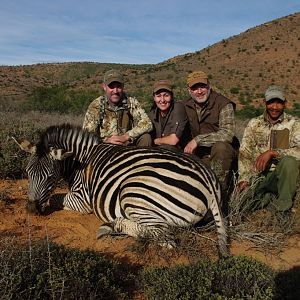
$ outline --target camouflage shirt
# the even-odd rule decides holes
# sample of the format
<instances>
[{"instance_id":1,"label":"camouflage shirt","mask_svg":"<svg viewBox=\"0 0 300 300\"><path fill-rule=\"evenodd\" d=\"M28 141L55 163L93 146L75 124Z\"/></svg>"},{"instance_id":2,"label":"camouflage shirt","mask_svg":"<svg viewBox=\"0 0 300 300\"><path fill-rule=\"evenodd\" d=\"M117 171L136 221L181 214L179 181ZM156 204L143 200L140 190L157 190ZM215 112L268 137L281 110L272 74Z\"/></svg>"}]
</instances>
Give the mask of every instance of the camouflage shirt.
<instances>
[{"instance_id":1,"label":"camouflage shirt","mask_svg":"<svg viewBox=\"0 0 300 300\"><path fill-rule=\"evenodd\" d=\"M128 133L129 137L133 140L145 133L152 131L152 125L151 121L137 99L133 97L124 98L120 100L120 105L114 107L110 107L105 96L100 96L91 102L86 113L83 124L83 129L93 132L97 132L99 126L100 136L103 140L104 139L113 135L121 135ZM119 116L124 113L129 115L130 121L124 128L119 121Z\"/></svg>"},{"instance_id":2,"label":"camouflage shirt","mask_svg":"<svg viewBox=\"0 0 300 300\"><path fill-rule=\"evenodd\" d=\"M282 156L289 155L294 157L298 160L300 160L300 124L299 119L290 115L283 113L276 123L273 124L268 121L266 113L258 117L251 119L245 129L239 153L239 181L249 181L251 177L259 175L255 170L254 167L255 162L258 156L266 151L271 149L277 151L279 155L271 166L270 170L274 169L276 163Z\"/></svg>"}]
</instances>

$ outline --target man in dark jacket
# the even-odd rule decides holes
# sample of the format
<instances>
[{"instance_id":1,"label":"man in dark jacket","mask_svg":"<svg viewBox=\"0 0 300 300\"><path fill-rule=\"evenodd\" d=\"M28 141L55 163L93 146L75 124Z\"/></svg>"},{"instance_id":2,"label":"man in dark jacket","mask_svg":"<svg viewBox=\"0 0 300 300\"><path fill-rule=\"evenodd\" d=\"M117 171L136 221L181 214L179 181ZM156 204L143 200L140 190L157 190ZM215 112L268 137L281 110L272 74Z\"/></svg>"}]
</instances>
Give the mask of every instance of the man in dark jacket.
<instances>
[{"instance_id":1,"label":"man in dark jacket","mask_svg":"<svg viewBox=\"0 0 300 300\"><path fill-rule=\"evenodd\" d=\"M187 80L188 89L190 97L183 101L189 121L191 130L192 138L184 148L184 152L197 155L202 161L213 169L219 177L223 190L227 191L229 187L229 181L232 176L231 172L238 153L233 145L236 140L235 135L235 119L234 114L235 104L222 95L212 90L207 74L201 71L195 71L188 75Z\"/></svg>"}]
</instances>

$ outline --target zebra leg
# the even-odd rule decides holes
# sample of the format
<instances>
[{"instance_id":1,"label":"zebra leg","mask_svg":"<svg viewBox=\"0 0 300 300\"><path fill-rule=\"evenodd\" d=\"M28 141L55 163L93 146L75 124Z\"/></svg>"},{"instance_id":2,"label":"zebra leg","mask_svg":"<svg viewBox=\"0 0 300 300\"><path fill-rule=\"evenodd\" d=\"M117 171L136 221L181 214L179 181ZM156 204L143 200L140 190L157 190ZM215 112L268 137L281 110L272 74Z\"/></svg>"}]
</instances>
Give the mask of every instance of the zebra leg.
<instances>
[{"instance_id":1,"label":"zebra leg","mask_svg":"<svg viewBox=\"0 0 300 300\"><path fill-rule=\"evenodd\" d=\"M70 192L66 194L63 200L63 209L66 210L70 210L79 212L83 214L89 214L93 212L91 207L88 201L84 201L80 195L74 192Z\"/></svg>"},{"instance_id":2,"label":"zebra leg","mask_svg":"<svg viewBox=\"0 0 300 300\"><path fill-rule=\"evenodd\" d=\"M122 218L116 218L115 220L109 223L104 223L106 224L101 225L97 233L97 237L98 239L102 237L102 236L114 234L125 234L130 236L137 237L141 235L141 233L145 231L145 226L143 226L135 222L128 219Z\"/></svg>"},{"instance_id":3,"label":"zebra leg","mask_svg":"<svg viewBox=\"0 0 300 300\"><path fill-rule=\"evenodd\" d=\"M139 237L153 238L157 239L161 246L166 247L170 249L174 247L175 243L167 238L160 240L160 237L165 235L166 231L166 228L162 227L146 226L138 223L132 220L127 219L123 218L117 218L112 222L101 225L96 235L97 239L107 235L120 234L125 234L136 238Z\"/></svg>"}]
</instances>

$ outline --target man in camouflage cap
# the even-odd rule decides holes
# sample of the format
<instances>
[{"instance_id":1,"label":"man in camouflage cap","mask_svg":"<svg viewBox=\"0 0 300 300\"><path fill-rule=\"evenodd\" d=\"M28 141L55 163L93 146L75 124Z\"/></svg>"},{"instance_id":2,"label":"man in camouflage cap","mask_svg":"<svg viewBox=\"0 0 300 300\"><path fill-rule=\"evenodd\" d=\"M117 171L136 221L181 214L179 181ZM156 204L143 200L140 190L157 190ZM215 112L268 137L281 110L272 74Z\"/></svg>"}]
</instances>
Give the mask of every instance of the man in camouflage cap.
<instances>
[{"instance_id":1,"label":"man in camouflage cap","mask_svg":"<svg viewBox=\"0 0 300 300\"><path fill-rule=\"evenodd\" d=\"M197 155L202 161L213 169L219 178L221 182L224 197L228 196L228 189L232 187L231 181L233 173L234 163L236 164L237 152L234 146L236 146L233 142L238 140L235 137L235 118L234 114L235 104L224 96L214 91L211 87L207 74L202 71L196 71L189 74L187 78L187 85L190 97L182 102L185 106L186 112L188 117L191 130L192 138L184 148L184 152Z\"/></svg>"},{"instance_id":2,"label":"man in camouflage cap","mask_svg":"<svg viewBox=\"0 0 300 300\"><path fill-rule=\"evenodd\" d=\"M151 137L149 133L152 129L152 124L144 109L141 106L137 99L133 97L127 97L124 91L124 77L118 70L110 70L105 73L102 87L105 93L105 96L101 96L92 101L87 110L82 128L98 133L104 142L121 145L151 146Z\"/></svg>"},{"instance_id":3,"label":"man in camouflage cap","mask_svg":"<svg viewBox=\"0 0 300 300\"><path fill-rule=\"evenodd\" d=\"M293 198L296 192L296 183L299 172L298 169L298 162L300 159L300 126L299 119L284 112L286 104L286 100L283 89L278 86L272 85L266 90L264 100L265 112L260 116L250 120L244 132L239 154L239 177L238 190L241 191L249 187L253 180L261 179L256 188L256 193L258 201L257 208L261 208L269 204L272 199L271 205L276 208L279 212L289 212L293 204ZM269 197L274 193L279 197Z\"/></svg>"}]
</instances>

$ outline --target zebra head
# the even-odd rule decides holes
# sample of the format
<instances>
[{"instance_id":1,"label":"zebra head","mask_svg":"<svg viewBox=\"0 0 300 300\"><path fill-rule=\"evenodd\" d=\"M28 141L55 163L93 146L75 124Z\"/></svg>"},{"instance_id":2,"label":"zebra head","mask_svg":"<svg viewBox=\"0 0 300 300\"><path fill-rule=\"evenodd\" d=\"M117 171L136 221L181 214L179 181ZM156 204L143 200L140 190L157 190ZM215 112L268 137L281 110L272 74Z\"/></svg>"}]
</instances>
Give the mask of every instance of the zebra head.
<instances>
[{"instance_id":1,"label":"zebra head","mask_svg":"<svg viewBox=\"0 0 300 300\"><path fill-rule=\"evenodd\" d=\"M35 145L25 140L19 143L15 140L21 148L23 150L31 154L27 165L26 170L28 177L29 183L29 187L27 209L30 213L42 214L49 203L51 193L56 186L57 182L61 177L60 171L61 167L60 161L72 155L72 152L67 152L62 149L58 149L50 148L47 152L40 149Z\"/></svg>"}]
</instances>

